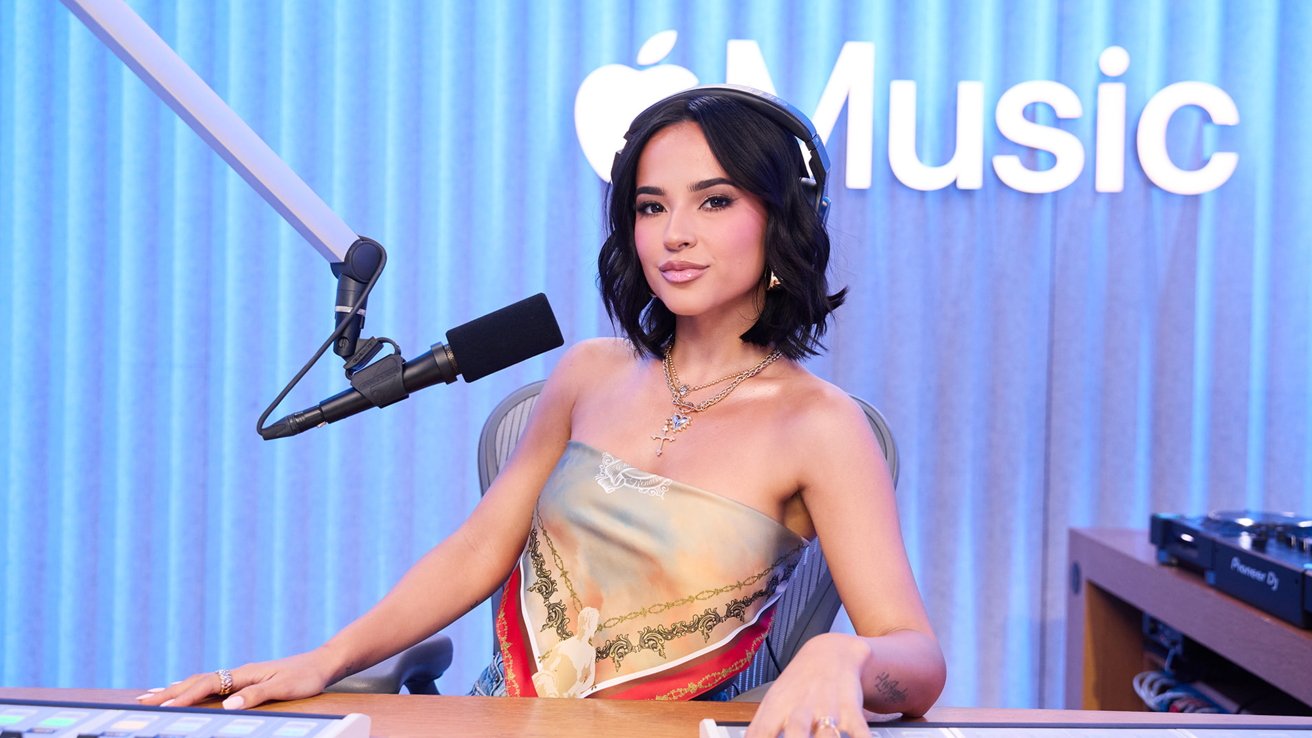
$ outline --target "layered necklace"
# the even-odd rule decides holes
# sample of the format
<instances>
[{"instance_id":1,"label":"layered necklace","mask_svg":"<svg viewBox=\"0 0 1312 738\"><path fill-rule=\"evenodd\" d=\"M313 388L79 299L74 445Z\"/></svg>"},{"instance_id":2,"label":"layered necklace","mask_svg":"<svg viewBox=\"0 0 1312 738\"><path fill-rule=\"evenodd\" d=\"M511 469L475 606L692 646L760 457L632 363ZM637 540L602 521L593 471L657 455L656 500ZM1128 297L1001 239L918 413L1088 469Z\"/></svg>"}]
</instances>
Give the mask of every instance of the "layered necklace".
<instances>
[{"instance_id":1,"label":"layered necklace","mask_svg":"<svg viewBox=\"0 0 1312 738\"><path fill-rule=\"evenodd\" d=\"M681 382L672 358L673 340L665 350L662 364L666 382L675 411L664 421L660 435L650 436L660 443L656 455L661 456L666 442L676 441L675 435L687 429L691 425L693 415L704 411L724 399L742 383L758 374L782 356L779 350L773 351L754 366L743 371L729 374L715 380L695 386L690 386ZM697 404L686 399L690 393L723 383L730 382L725 388L710 398Z\"/></svg>"}]
</instances>

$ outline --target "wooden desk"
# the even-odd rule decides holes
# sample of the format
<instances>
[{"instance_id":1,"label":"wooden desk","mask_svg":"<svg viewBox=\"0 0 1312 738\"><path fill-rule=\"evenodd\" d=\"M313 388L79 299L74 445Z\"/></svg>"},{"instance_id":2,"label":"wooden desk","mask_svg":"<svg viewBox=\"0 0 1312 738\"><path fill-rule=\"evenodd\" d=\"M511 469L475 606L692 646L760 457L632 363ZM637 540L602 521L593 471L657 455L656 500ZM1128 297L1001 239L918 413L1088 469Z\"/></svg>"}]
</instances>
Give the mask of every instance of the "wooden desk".
<instances>
[{"instance_id":1,"label":"wooden desk","mask_svg":"<svg viewBox=\"0 0 1312 738\"><path fill-rule=\"evenodd\" d=\"M721 721L748 721L756 708L752 703L667 702L600 700L565 700L442 696L325 694L306 700L279 703L256 709L327 714L365 713L371 717L372 735L387 738L489 738L588 737L697 738L699 721L708 717ZM1224 722L1272 725L1309 725L1307 718L1195 715L942 707L932 709L928 721L962 723L1150 723L1178 725ZM138 690L94 690L23 688L0 688L0 699L133 704ZM217 701L203 706L217 708Z\"/></svg>"},{"instance_id":2,"label":"wooden desk","mask_svg":"<svg viewBox=\"0 0 1312 738\"><path fill-rule=\"evenodd\" d=\"M1207 585L1199 574L1158 563L1146 530L1109 529L1071 529L1069 536L1070 576L1081 585L1068 587L1066 705L1085 709L1144 710L1130 683L1135 674L1144 670L1142 616L1147 613L1306 704L1312 705L1312 631L1300 629Z\"/></svg>"}]
</instances>

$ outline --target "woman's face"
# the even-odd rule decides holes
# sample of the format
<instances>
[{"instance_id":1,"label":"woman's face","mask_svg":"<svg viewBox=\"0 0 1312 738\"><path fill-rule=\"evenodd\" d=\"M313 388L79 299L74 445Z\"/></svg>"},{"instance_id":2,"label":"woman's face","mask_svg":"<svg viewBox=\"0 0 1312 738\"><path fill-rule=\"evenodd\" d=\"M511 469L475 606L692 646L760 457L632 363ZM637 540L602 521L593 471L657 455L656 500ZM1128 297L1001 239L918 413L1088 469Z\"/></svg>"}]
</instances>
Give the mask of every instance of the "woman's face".
<instances>
[{"instance_id":1,"label":"woman's face","mask_svg":"<svg viewBox=\"0 0 1312 738\"><path fill-rule=\"evenodd\" d=\"M767 213L762 201L733 183L714 156L698 124L684 121L664 128L651 137L638 160L634 206L636 212L634 234L638 255L651 291L678 317L721 317L745 322L744 330L756 321L763 301L761 278L765 268L764 241Z\"/></svg>"}]
</instances>

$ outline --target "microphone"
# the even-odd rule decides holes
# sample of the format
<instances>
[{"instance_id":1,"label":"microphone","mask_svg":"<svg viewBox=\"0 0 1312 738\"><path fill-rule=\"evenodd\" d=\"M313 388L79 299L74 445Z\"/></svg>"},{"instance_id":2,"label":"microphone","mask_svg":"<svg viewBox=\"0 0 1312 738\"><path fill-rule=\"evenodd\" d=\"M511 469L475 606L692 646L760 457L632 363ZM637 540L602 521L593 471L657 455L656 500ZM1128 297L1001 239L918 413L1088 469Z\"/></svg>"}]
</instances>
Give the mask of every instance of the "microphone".
<instances>
[{"instance_id":1,"label":"microphone","mask_svg":"<svg viewBox=\"0 0 1312 738\"><path fill-rule=\"evenodd\" d=\"M353 387L323 401L316 406L291 414L261 430L262 437L267 440L292 436L355 414L372 407L381 407L406 398L410 393L440 382L453 383L458 375L471 382L562 345L563 337L546 296L540 293L449 330L446 334L447 344L434 343L429 351L404 363L395 354L355 373L363 376L376 366L383 368L358 382L352 377ZM386 372L388 361L400 364L400 371Z\"/></svg>"}]
</instances>

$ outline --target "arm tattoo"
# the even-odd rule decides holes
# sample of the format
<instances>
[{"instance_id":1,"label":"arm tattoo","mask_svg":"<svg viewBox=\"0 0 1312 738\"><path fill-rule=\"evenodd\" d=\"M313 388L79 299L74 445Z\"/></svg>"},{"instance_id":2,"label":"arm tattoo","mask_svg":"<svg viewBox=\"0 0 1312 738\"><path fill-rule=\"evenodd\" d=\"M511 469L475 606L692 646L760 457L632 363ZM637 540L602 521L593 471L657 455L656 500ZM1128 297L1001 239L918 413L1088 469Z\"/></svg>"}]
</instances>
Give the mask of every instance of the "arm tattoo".
<instances>
[{"instance_id":1,"label":"arm tattoo","mask_svg":"<svg viewBox=\"0 0 1312 738\"><path fill-rule=\"evenodd\" d=\"M896 705L905 702L907 694L905 689L899 688L900 682L891 678L889 672L882 672L876 677L875 686L876 692L885 699L890 704Z\"/></svg>"}]
</instances>

